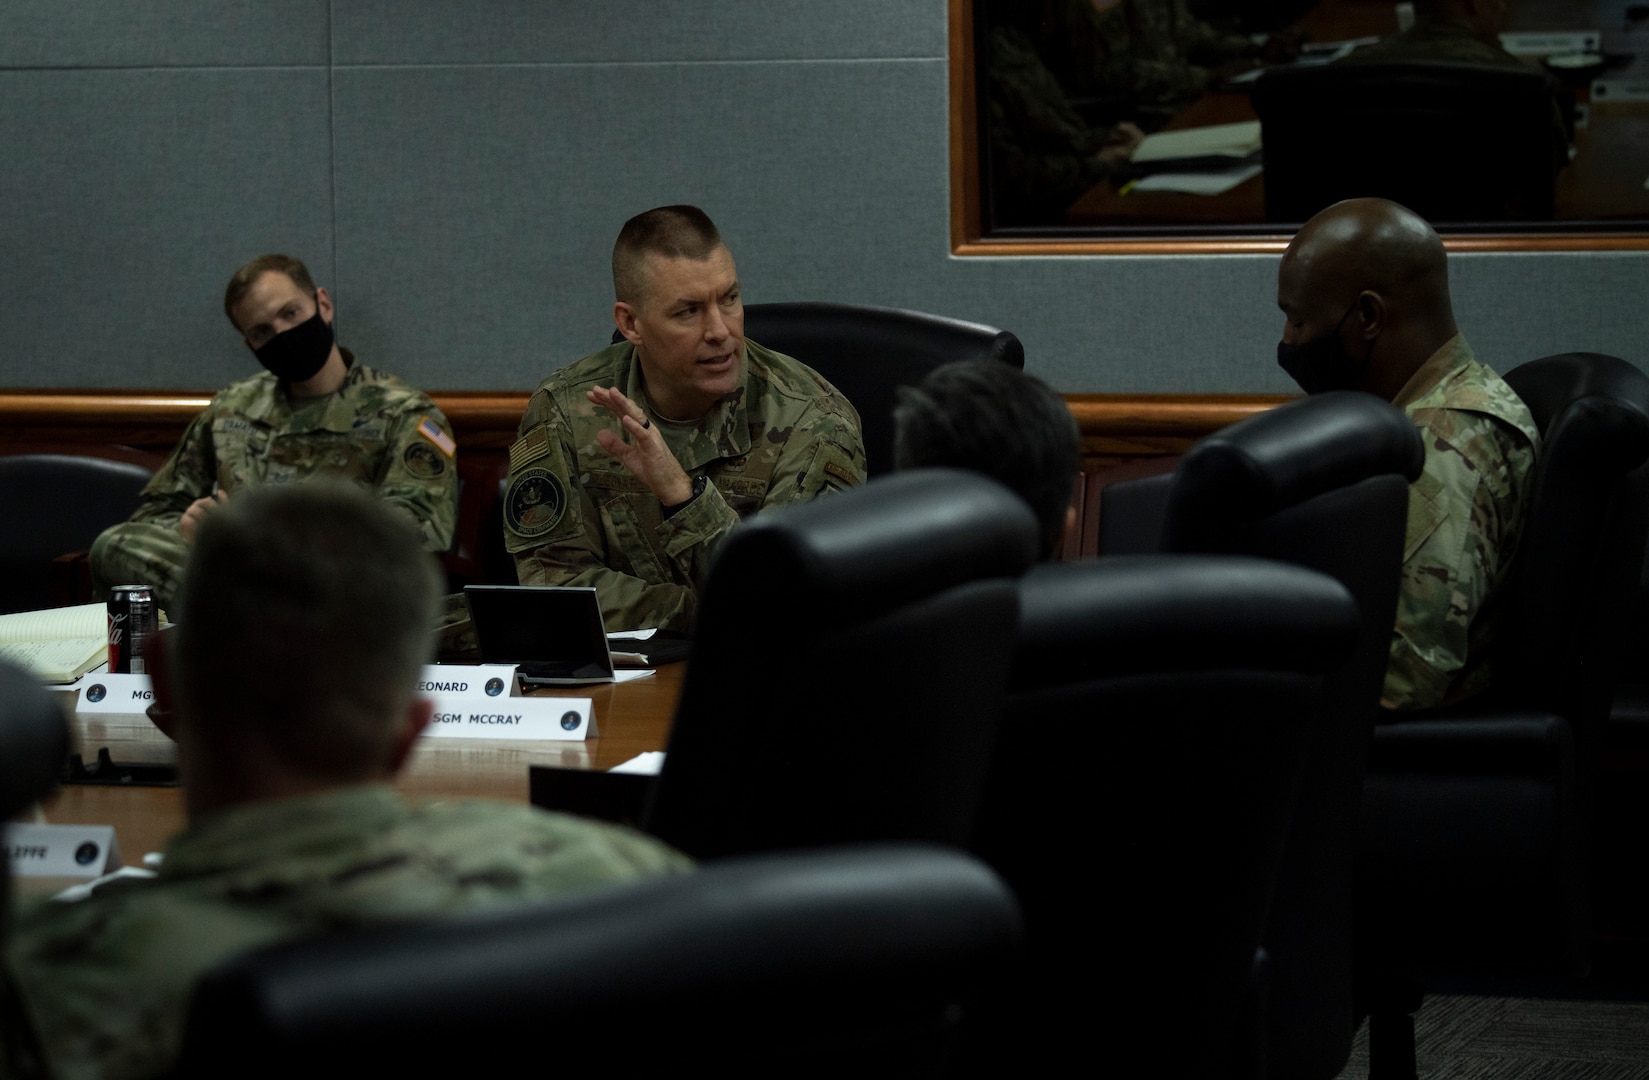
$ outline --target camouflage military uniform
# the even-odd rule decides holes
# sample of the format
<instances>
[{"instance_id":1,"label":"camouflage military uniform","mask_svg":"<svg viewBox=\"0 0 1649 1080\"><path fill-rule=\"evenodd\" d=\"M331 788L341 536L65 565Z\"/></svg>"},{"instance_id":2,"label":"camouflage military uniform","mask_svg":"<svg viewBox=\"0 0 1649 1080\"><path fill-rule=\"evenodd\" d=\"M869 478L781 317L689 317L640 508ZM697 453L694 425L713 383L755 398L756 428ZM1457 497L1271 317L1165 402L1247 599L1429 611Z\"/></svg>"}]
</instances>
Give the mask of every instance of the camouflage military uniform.
<instances>
[{"instance_id":1,"label":"camouflage military uniform","mask_svg":"<svg viewBox=\"0 0 1649 1080\"><path fill-rule=\"evenodd\" d=\"M175 1060L190 990L201 973L234 954L277 941L370 923L518 904L610 883L687 870L688 860L657 842L623 829L510 804L479 801L409 804L385 785L367 785L290 799L242 805L207 816L170 841L156 879L114 881L79 903L45 903L21 916L7 951L24 1003L59 1079L156 1076Z\"/></svg>"},{"instance_id":2,"label":"camouflage military uniform","mask_svg":"<svg viewBox=\"0 0 1649 1080\"><path fill-rule=\"evenodd\" d=\"M1512 389L1489 368L1477 362L1464 338L1458 334L1428 359L1393 400L1421 429L1427 454L1421 477L1411 486L1401 590L1382 704L1393 709L1419 709L1454 701L1484 689L1488 683L1497 594L1506 577L1522 531L1531 473L1540 439L1531 414Z\"/></svg>"},{"instance_id":3,"label":"camouflage military uniform","mask_svg":"<svg viewBox=\"0 0 1649 1080\"><path fill-rule=\"evenodd\" d=\"M798 362L746 340L743 385L699 421L681 424L651 416L686 473L709 479L704 491L667 519L656 496L597 443L597 432L615 425L611 414L585 400L589 388L616 386L637 404L645 401L640 364L633 346L622 342L583 359L545 379L532 396L511 451L511 475L504 509L506 547L515 554L519 579L526 585L594 585L608 626L612 630L650 627L690 630L696 585L701 581L717 542L740 520L765 507L810 499L825 491L861 484L866 471L858 415L850 403L818 374Z\"/></svg>"},{"instance_id":4,"label":"camouflage military uniform","mask_svg":"<svg viewBox=\"0 0 1649 1080\"><path fill-rule=\"evenodd\" d=\"M144 489L141 506L131 519L104 532L91 549L91 568L99 591L124 582L156 585L163 608L173 603L189 547L177 530L181 515L193 502L218 490L231 494L253 484L291 482L325 474L353 479L413 516L430 551L443 551L451 544L459 495L450 425L427 396L395 378L355 363L346 349L343 356L350 367L340 390L313 401L292 401L273 374L265 372L228 386L193 420L177 448Z\"/></svg>"}]
</instances>

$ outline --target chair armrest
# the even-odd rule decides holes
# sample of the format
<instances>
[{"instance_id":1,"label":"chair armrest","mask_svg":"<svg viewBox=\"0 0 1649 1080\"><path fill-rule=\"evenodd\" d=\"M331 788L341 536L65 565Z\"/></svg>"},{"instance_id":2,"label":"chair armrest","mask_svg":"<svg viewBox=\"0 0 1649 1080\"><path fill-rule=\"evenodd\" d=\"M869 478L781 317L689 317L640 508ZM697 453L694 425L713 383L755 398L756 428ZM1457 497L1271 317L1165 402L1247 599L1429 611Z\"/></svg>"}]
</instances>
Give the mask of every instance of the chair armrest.
<instances>
[{"instance_id":1,"label":"chair armrest","mask_svg":"<svg viewBox=\"0 0 1649 1080\"><path fill-rule=\"evenodd\" d=\"M1375 729L1369 765L1370 773L1418 773L1542 777L1560 776L1573 767L1574 741L1568 721L1554 714L1530 712L1479 716L1425 716L1380 723Z\"/></svg>"}]
</instances>

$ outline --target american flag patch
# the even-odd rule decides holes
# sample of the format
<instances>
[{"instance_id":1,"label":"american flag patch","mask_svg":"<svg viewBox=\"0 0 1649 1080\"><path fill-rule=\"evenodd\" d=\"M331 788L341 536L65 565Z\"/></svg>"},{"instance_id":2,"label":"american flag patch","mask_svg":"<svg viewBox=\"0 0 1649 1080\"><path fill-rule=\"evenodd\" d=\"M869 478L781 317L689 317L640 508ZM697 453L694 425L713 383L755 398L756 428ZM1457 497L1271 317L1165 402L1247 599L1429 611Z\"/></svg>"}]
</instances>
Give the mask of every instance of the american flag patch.
<instances>
[{"instance_id":1,"label":"american flag patch","mask_svg":"<svg viewBox=\"0 0 1649 1080\"><path fill-rule=\"evenodd\" d=\"M456 446L454 440L426 415L422 419L417 431L440 449L446 457L451 458L455 454Z\"/></svg>"}]
</instances>

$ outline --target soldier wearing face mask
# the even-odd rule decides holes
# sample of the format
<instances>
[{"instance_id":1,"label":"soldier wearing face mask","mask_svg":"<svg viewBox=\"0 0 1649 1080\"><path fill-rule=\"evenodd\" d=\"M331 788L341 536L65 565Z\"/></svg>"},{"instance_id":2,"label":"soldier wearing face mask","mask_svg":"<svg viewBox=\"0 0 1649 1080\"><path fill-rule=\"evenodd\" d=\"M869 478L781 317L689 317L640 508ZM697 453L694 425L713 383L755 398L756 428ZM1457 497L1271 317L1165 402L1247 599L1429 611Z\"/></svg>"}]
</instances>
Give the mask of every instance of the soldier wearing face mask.
<instances>
[{"instance_id":1,"label":"soldier wearing face mask","mask_svg":"<svg viewBox=\"0 0 1649 1080\"><path fill-rule=\"evenodd\" d=\"M267 483L289 483L324 474L349 478L403 511L430 551L444 551L451 543L457 512L456 448L447 419L424 393L358 362L335 342L333 303L299 260L283 255L264 255L236 271L225 292L224 311L266 371L227 387L193 420L177 448L144 490L140 507L130 520L103 532L89 553L95 589L100 597L114 584L141 583L155 585L162 608L171 605L196 527L213 508L247 487Z\"/></svg>"},{"instance_id":2,"label":"soldier wearing face mask","mask_svg":"<svg viewBox=\"0 0 1649 1080\"><path fill-rule=\"evenodd\" d=\"M1522 529L1539 434L1528 408L1495 372L1477 360L1453 319L1443 242L1425 221L1398 204L1378 199L1356 199L1333 205L1308 221L1286 249L1279 269L1278 303L1286 318L1277 361L1309 395L1338 389L1370 392L1404 410L1423 432L1426 457L1422 476L1411 486L1401 588L1382 703L1387 709L1420 709L1457 701L1483 690L1489 682L1497 593L1508 574Z\"/></svg>"}]
</instances>

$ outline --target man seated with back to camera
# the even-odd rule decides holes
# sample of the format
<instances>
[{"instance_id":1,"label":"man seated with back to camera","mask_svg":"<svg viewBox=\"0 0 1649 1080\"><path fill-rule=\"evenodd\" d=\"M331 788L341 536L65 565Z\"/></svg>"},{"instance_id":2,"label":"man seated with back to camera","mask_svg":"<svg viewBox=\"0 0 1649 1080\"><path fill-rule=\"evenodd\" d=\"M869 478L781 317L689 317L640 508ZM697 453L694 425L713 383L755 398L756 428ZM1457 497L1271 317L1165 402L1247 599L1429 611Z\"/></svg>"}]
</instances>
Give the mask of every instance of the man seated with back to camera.
<instances>
[{"instance_id":1,"label":"man seated with back to camera","mask_svg":"<svg viewBox=\"0 0 1649 1080\"><path fill-rule=\"evenodd\" d=\"M171 609L194 534L203 518L228 498L256 484L292 482L318 475L344 476L366 487L417 525L429 551L444 551L451 544L457 516L458 491L451 429L443 414L426 395L396 378L367 367L335 342L333 301L299 259L273 253L255 258L237 270L226 288L223 311L266 371L226 387L194 418L174 452L145 487L139 508L130 519L103 532L90 549L90 564L97 596L122 583L152 584L162 607Z\"/></svg>"},{"instance_id":2,"label":"man seated with back to camera","mask_svg":"<svg viewBox=\"0 0 1649 1080\"><path fill-rule=\"evenodd\" d=\"M161 1074L176 1060L190 991L200 974L231 955L277 941L374 922L501 906L688 868L688 860L649 838L619 828L495 801L409 802L391 787L434 710L414 689L429 654L440 572L411 523L342 481L253 488L203 520L183 579L179 626L163 635L153 669L154 694L176 744L189 826L169 842L156 878L109 882L78 903L48 902L19 917L7 954L22 1006L8 1005L0 983L0 1036L14 1042L33 1026L55 1076L139 1077Z\"/></svg>"},{"instance_id":3,"label":"man seated with back to camera","mask_svg":"<svg viewBox=\"0 0 1649 1080\"><path fill-rule=\"evenodd\" d=\"M805 364L744 339L741 288L731 255L711 220L695 206L666 206L637 215L624 225L613 250L614 319L624 339L545 378L532 395L510 454L511 473L504 506L506 547L514 554L521 584L595 586L608 629L689 630L697 588L719 541L742 519L766 507L801 501L864 482L865 462L857 412L841 393Z\"/></svg>"},{"instance_id":4,"label":"man seated with back to camera","mask_svg":"<svg viewBox=\"0 0 1649 1080\"><path fill-rule=\"evenodd\" d=\"M1029 503L1040 525L1044 559L1057 556L1077 518L1071 502L1072 485L1080 464L1080 432L1064 400L1041 380L995 360L954 361L934 369L914 387L900 387L895 412L895 468L950 467L976 471L1002 483Z\"/></svg>"},{"instance_id":5,"label":"man seated with back to camera","mask_svg":"<svg viewBox=\"0 0 1649 1080\"><path fill-rule=\"evenodd\" d=\"M1453 703L1488 687L1498 594L1507 578L1524 523L1540 435L1530 412L1509 385L1476 358L1454 321L1444 245L1429 223L1395 202L1357 198L1330 206L1307 222L1285 250L1279 269L1277 301L1286 318L1277 361L1309 395L1330 390L1360 390L1394 403L1418 425L1425 439L1424 473L1410 488L1400 592L1382 704L1386 709L1413 710Z\"/></svg>"}]
</instances>

